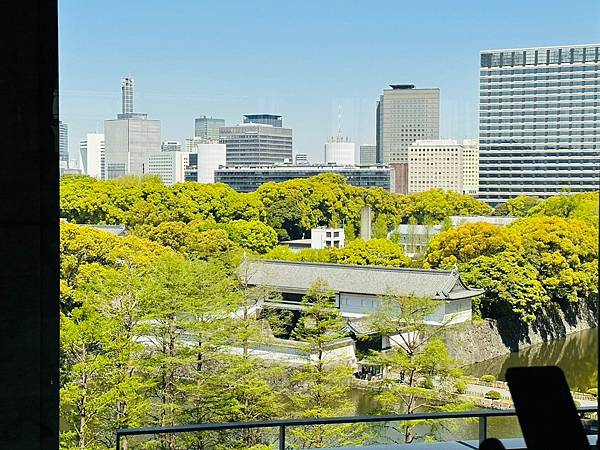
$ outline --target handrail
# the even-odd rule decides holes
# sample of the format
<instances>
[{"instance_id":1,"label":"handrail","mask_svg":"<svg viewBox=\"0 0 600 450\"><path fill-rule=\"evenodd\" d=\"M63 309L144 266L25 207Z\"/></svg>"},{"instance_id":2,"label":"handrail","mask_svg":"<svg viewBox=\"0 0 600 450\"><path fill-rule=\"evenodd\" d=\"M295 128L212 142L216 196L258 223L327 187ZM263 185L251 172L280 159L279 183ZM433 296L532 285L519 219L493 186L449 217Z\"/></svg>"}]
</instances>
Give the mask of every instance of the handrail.
<instances>
[{"instance_id":1,"label":"handrail","mask_svg":"<svg viewBox=\"0 0 600 450\"><path fill-rule=\"evenodd\" d=\"M285 450L285 435L286 427L301 426L364 423L374 423L400 421L459 419L475 418L479 419L479 442L487 438L487 418L492 417L502 417L515 416L517 412L513 409L508 410L480 410L460 412L425 413L366 416L353 416L322 418L282 419L264 421L209 423L160 427L130 428L121 428L116 430L116 449L120 450L121 437L130 436L211 431L257 428L279 428L279 450ZM593 406L576 408L580 414L592 412L597 412L597 408Z\"/></svg>"}]
</instances>

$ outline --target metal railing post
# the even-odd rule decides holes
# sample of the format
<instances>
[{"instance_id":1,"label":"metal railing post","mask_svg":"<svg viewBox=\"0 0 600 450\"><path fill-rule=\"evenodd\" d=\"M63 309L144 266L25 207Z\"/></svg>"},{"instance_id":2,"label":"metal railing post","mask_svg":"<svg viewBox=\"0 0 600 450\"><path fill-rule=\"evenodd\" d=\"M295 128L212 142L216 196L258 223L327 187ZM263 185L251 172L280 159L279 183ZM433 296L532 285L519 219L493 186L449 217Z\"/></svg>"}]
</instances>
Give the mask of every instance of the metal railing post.
<instances>
[{"instance_id":1,"label":"metal railing post","mask_svg":"<svg viewBox=\"0 0 600 450\"><path fill-rule=\"evenodd\" d=\"M286 449L285 436L285 425L280 425L279 428L279 450L284 450Z\"/></svg>"},{"instance_id":2,"label":"metal railing post","mask_svg":"<svg viewBox=\"0 0 600 450\"><path fill-rule=\"evenodd\" d=\"M479 443L483 442L487 437L487 416L480 416L478 417L479 429Z\"/></svg>"},{"instance_id":3,"label":"metal railing post","mask_svg":"<svg viewBox=\"0 0 600 450\"><path fill-rule=\"evenodd\" d=\"M121 438L119 430L117 430L116 435L116 450L120 450L120 444Z\"/></svg>"}]
</instances>

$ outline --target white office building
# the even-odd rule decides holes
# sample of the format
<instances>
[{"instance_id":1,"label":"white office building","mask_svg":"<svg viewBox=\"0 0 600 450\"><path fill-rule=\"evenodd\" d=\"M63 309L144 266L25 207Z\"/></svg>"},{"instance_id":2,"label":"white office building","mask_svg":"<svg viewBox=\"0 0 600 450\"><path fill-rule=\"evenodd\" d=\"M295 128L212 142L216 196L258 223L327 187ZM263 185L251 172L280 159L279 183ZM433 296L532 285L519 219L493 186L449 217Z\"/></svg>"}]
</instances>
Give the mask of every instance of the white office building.
<instances>
[{"instance_id":1,"label":"white office building","mask_svg":"<svg viewBox=\"0 0 600 450\"><path fill-rule=\"evenodd\" d=\"M293 156L292 141L292 129L263 123L255 123L251 122L233 126L220 127L220 142L227 146L227 166L250 166L279 164L292 161Z\"/></svg>"},{"instance_id":2,"label":"white office building","mask_svg":"<svg viewBox=\"0 0 600 450\"><path fill-rule=\"evenodd\" d=\"M225 166L226 164L226 145L215 142L206 141L204 142L196 142L189 157L189 163L186 169L185 177L186 181L193 181L203 183L215 183L215 170Z\"/></svg>"},{"instance_id":3,"label":"white office building","mask_svg":"<svg viewBox=\"0 0 600 450\"><path fill-rule=\"evenodd\" d=\"M159 120L148 120L146 114L130 112L133 107L133 79L124 79L122 87L123 99L122 98L123 112L117 115L117 119L106 120L104 124L106 172L106 179L112 179L129 174L142 175L148 172L148 159L150 155L161 151L161 126Z\"/></svg>"},{"instance_id":4,"label":"white office building","mask_svg":"<svg viewBox=\"0 0 600 450\"><path fill-rule=\"evenodd\" d=\"M338 137L332 137L324 146L324 156L326 164L347 165L355 165L355 144L349 141L347 137L336 136Z\"/></svg>"},{"instance_id":5,"label":"white office building","mask_svg":"<svg viewBox=\"0 0 600 450\"><path fill-rule=\"evenodd\" d=\"M189 163L189 154L186 152L158 152L150 155L148 159L148 174L154 175L158 176L165 185L171 185L185 181L185 169Z\"/></svg>"},{"instance_id":6,"label":"white office building","mask_svg":"<svg viewBox=\"0 0 600 450\"><path fill-rule=\"evenodd\" d=\"M477 195L478 165L478 149L476 141L470 140L459 143L455 140L418 140L409 147L408 158L407 193L414 193L422 192L432 189L442 189L472 195Z\"/></svg>"},{"instance_id":7,"label":"white office building","mask_svg":"<svg viewBox=\"0 0 600 450\"><path fill-rule=\"evenodd\" d=\"M181 143L178 141L163 141L161 145L161 149L163 152L176 151L182 151L181 147Z\"/></svg>"},{"instance_id":8,"label":"white office building","mask_svg":"<svg viewBox=\"0 0 600 450\"><path fill-rule=\"evenodd\" d=\"M98 133L86 133L86 138L80 141L80 153L81 169L84 174L101 179L105 179L105 147L104 134Z\"/></svg>"},{"instance_id":9,"label":"white office building","mask_svg":"<svg viewBox=\"0 0 600 450\"><path fill-rule=\"evenodd\" d=\"M320 227L311 229L311 249L336 248L343 248L345 244L345 236L343 228L338 228Z\"/></svg>"}]
</instances>

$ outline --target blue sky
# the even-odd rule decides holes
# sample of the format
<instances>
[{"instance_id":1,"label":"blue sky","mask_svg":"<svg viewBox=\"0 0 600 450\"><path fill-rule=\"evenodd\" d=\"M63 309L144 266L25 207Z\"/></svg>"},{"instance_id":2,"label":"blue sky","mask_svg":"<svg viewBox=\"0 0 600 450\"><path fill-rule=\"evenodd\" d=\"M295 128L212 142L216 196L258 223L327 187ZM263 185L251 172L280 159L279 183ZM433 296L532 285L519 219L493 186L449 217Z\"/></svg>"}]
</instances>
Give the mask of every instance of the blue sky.
<instances>
[{"instance_id":1,"label":"blue sky","mask_svg":"<svg viewBox=\"0 0 600 450\"><path fill-rule=\"evenodd\" d=\"M228 124L240 123L244 113L273 113L283 115L284 125L294 128L294 151L308 153L311 160L322 160L323 142L337 130L340 107L342 112L342 131L358 144L375 142L375 101L389 83L410 83L420 87L440 87L442 100L441 135L446 138L477 137L478 120L478 75L479 53L483 49L590 43L600 42L600 0L527 0L341 1L311 0L249 1L61 0L59 6L60 68L60 110L62 120L68 123L71 155L78 153L78 141L88 132L102 132L103 120L113 118L120 110L120 77L131 74L135 80L135 109L162 121L162 140L182 140L193 135L194 118L201 115L224 118Z\"/></svg>"}]
</instances>

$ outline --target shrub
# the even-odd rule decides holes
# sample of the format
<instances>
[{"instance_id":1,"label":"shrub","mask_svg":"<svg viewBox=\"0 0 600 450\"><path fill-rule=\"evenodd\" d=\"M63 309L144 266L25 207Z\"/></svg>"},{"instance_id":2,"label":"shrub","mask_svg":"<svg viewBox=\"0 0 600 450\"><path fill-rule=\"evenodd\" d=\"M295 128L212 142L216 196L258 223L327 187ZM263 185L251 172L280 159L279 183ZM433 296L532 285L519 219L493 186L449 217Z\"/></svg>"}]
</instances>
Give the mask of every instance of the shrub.
<instances>
[{"instance_id":1,"label":"shrub","mask_svg":"<svg viewBox=\"0 0 600 450\"><path fill-rule=\"evenodd\" d=\"M485 394L485 398L493 400L498 400L502 397L501 396L500 392L494 390L490 390Z\"/></svg>"},{"instance_id":2,"label":"shrub","mask_svg":"<svg viewBox=\"0 0 600 450\"><path fill-rule=\"evenodd\" d=\"M598 389L596 388L591 388L586 391L587 395L588 394L596 396L598 395Z\"/></svg>"},{"instance_id":3,"label":"shrub","mask_svg":"<svg viewBox=\"0 0 600 450\"><path fill-rule=\"evenodd\" d=\"M489 383L496 381L496 378L492 375L483 375L481 378L482 381L487 382L491 382Z\"/></svg>"},{"instance_id":4,"label":"shrub","mask_svg":"<svg viewBox=\"0 0 600 450\"><path fill-rule=\"evenodd\" d=\"M429 379L424 379L420 384L422 388L429 389L433 389L434 386L432 381Z\"/></svg>"}]
</instances>

